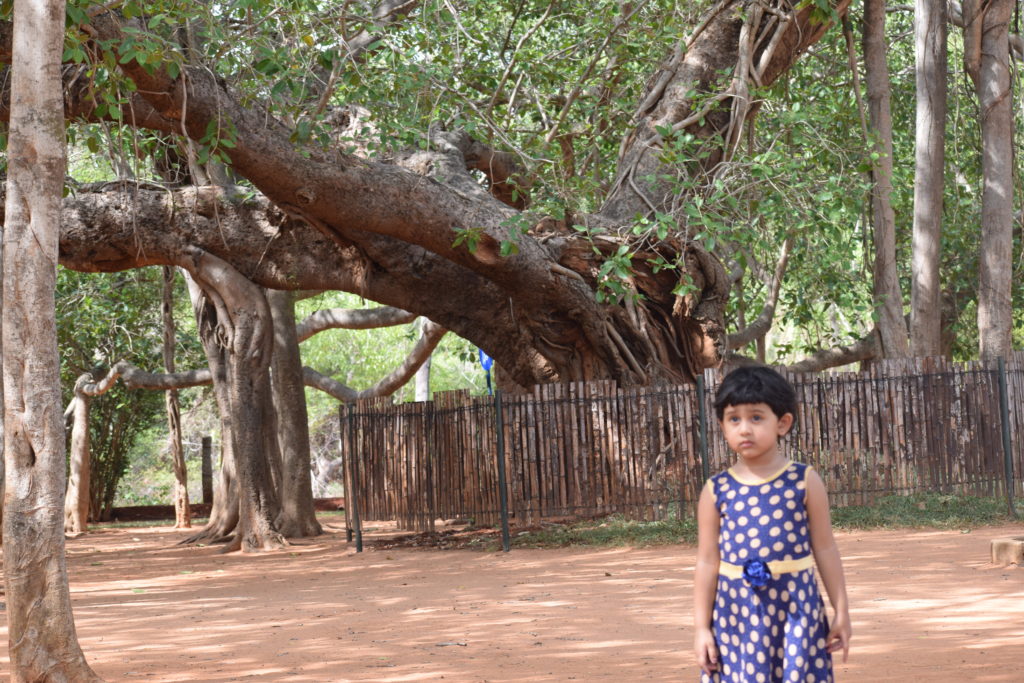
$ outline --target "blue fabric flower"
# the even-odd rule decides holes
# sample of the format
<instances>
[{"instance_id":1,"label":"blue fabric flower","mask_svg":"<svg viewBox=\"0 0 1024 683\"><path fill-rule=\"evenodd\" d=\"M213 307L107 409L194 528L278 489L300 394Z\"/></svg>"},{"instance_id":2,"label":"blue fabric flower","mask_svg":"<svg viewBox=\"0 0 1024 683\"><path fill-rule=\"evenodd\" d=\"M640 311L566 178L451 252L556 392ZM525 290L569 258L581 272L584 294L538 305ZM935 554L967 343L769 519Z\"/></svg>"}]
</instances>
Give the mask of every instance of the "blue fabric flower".
<instances>
[{"instance_id":1,"label":"blue fabric flower","mask_svg":"<svg viewBox=\"0 0 1024 683\"><path fill-rule=\"evenodd\" d=\"M752 587L761 588L765 586L771 578L771 573L766 562L759 559L749 559L743 566L743 577Z\"/></svg>"}]
</instances>

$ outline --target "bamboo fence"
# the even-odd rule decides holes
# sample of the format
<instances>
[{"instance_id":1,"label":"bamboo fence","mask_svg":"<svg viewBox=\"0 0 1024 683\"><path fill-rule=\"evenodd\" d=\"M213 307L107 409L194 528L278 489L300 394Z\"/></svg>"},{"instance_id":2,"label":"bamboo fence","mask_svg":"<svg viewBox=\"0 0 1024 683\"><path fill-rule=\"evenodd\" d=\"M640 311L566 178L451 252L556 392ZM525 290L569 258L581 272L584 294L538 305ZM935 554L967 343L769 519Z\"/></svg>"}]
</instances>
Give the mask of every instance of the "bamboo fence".
<instances>
[{"instance_id":1,"label":"bamboo fence","mask_svg":"<svg viewBox=\"0 0 1024 683\"><path fill-rule=\"evenodd\" d=\"M711 404L722 373L709 369L703 378L706 445L702 450L699 390L695 385L621 388L607 381L538 386L529 394L502 395L506 495L513 524L528 525L546 518L583 517L618 512L633 518L661 519L672 511L686 515L695 505L707 469L714 474L731 463ZM992 496L1007 495L1006 456L1003 446L997 363L953 363L937 358L884 361L867 371L787 375L798 393L797 427L783 442L787 456L813 465L824 478L834 505L869 504L881 495L939 492ZM426 402L394 405L382 399L341 407L346 495L356 494L362 519L396 520L403 529L433 530L436 519L471 519L480 524L497 524L499 517L497 417L493 397L473 397L466 392L445 392ZM1013 494L1020 496L1024 480L1024 352L1017 352L1005 362Z\"/></svg>"}]
</instances>

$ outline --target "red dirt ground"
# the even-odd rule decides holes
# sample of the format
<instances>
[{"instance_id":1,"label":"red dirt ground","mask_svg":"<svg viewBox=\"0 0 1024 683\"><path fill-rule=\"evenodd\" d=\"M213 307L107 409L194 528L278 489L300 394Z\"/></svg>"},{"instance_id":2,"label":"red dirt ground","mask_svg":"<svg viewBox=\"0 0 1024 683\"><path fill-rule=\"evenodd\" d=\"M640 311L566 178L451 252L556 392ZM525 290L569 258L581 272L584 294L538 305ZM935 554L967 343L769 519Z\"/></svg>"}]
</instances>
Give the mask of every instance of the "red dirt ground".
<instances>
[{"instance_id":1,"label":"red dirt ground","mask_svg":"<svg viewBox=\"0 0 1024 683\"><path fill-rule=\"evenodd\" d=\"M258 555L218 554L217 548L175 546L187 533L162 527L99 530L67 541L67 551L77 630L90 664L109 681L249 681L314 682L359 681L693 681L698 677L691 649L691 591L695 551L691 548L515 550L510 553L407 548L372 549L357 555L340 530L280 552ZM854 638L849 664L838 664L838 681L1024 681L1024 568L988 566L990 540L1024 534L1021 526L952 531L839 532L851 598ZM6 620L0 617L0 668L8 670Z\"/></svg>"}]
</instances>

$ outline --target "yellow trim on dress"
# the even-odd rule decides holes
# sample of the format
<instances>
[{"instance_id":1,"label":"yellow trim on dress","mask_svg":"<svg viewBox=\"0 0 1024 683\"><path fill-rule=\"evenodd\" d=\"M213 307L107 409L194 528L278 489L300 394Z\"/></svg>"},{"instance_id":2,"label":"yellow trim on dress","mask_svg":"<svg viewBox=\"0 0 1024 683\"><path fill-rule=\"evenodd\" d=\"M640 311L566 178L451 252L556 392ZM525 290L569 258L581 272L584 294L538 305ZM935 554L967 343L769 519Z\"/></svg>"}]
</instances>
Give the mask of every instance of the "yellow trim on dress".
<instances>
[{"instance_id":1,"label":"yellow trim on dress","mask_svg":"<svg viewBox=\"0 0 1024 683\"><path fill-rule=\"evenodd\" d=\"M782 560L768 561L765 563L774 578L784 573L794 573L808 569L814 566L814 559L813 555L808 555L792 560ZM719 562L719 574L731 578L743 578L743 566L721 561Z\"/></svg>"},{"instance_id":2,"label":"yellow trim on dress","mask_svg":"<svg viewBox=\"0 0 1024 683\"><path fill-rule=\"evenodd\" d=\"M787 463L778 471L767 478L755 481L746 480L737 475L733 467L728 468L728 472L741 484L749 486L756 486L771 482L786 472L793 463L793 461L787 461Z\"/></svg>"}]
</instances>

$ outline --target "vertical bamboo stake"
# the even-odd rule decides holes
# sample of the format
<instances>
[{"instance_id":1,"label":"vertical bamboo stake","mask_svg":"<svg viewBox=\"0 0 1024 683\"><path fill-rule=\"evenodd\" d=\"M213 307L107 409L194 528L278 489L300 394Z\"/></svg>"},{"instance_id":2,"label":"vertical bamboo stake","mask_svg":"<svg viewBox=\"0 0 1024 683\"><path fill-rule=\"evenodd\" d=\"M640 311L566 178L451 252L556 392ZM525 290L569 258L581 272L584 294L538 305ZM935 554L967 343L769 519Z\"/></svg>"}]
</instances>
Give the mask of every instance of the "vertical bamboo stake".
<instances>
[{"instance_id":1,"label":"vertical bamboo stake","mask_svg":"<svg viewBox=\"0 0 1024 683\"><path fill-rule=\"evenodd\" d=\"M350 444L349 452L350 456L349 460L350 466L350 479L352 483L352 488L350 492L346 491L346 508L351 507L352 520L356 541L356 549L359 554L363 551L362 527L359 513L358 494L359 479L358 474L358 460L356 456L354 422L354 404L348 403L348 421Z\"/></svg>"},{"instance_id":2,"label":"vertical bamboo stake","mask_svg":"<svg viewBox=\"0 0 1024 683\"><path fill-rule=\"evenodd\" d=\"M1002 432L1002 442L1004 454L1004 472L1006 480L1006 492L1008 512L1012 518L1016 519L1017 515L1014 503L1014 485L1012 451L1012 447L1010 431L1008 394L1006 378L1005 360L1001 355L998 359L999 391Z\"/></svg>"},{"instance_id":3,"label":"vertical bamboo stake","mask_svg":"<svg viewBox=\"0 0 1024 683\"><path fill-rule=\"evenodd\" d=\"M494 402L496 417L497 467L502 539L503 552L510 552L510 539L505 459L504 426L502 403L502 391L499 389L494 392Z\"/></svg>"}]
</instances>

